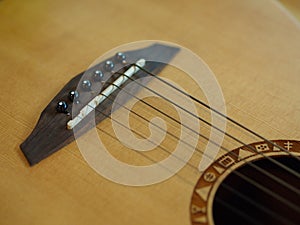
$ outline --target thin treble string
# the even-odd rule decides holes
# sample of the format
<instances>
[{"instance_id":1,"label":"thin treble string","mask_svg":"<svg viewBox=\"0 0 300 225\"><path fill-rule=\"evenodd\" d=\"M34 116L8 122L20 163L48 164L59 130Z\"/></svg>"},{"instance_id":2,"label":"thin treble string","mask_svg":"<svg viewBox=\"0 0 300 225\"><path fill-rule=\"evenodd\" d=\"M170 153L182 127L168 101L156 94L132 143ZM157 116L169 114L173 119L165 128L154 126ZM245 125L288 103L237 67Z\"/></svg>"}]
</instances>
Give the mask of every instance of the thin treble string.
<instances>
[{"instance_id":1,"label":"thin treble string","mask_svg":"<svg viewBox=\"0 0 300 225\"><path fill-rule=\"evenodd\" d=\"M254 206L260 210L270 215L272 215L272 217L276 218L284 224L289 224L298 225L296 224L284 217L280 215L279 215L273 211L259 204L255 201L247 196L243 194L238 191L237 191L229 185L227 185L227 184L223 182L221 183L223 187L232 193L236 195L247 202Z\"/></svg>"},{"instance_id":2,"label":"thin treble string","mask_svg":"<svg viewBox=\"0 0 300 225\"><path fill-rule=\"evenodd\" d=\"M97 109L92 107L93 106L88 105L87 106L100 113L106 117L111 119L111 120L115 122L126 129L134 133L144 139L147 139L147 137L138 132L134 130L132 130L125 125L119 121L115 119L114 119L109 115L108 115ZM198 172L198 168L192 164L188 162L187 161L187 165L191 167L193 169ZM173 153L171 152L169 152L166 148L161 146L162 145L158 145L158 147L162 149L165 152L169 154ZM183 159L175 155L172 155L172 157L176 158L182 162L186 162ZM148 141L156 146L158 144L151 140L148 140ZM141 152L139 151L134 151L139 153ZM105 96L106 98L106 95L102 95ZM155 162L157 163L156 160ZM169 171L172 172L174 171ZM97 128L98 130L98 127Z\"/></svg>"},{"instance_id":3,"label":"thin treble string","mask_svg":"<svg viewBox=\"0 0 300 225\"><path fill-rule=\"evenodd\" d=\"M259 205L253 201L251 201L248 197L241 193L237 191L234 192L236 193L246 201L253 205L260 210L264 211L264 212L273 216L273 217L277 217L277 219L285 221L285 225L286 224L296 225L285 218L281 218L283 217L277 215L273 212ZM108 118L122 126L132 132L145 139L147 138L143 135L133 130L132 130L122 123L112 118L111 115L106 114L99 110L92 107L88 105L90 107L103 115ZM177 176L190 185L194 185L193 183L187 180L183 177L176 174ZM144 157L152 161L153 162L157 163L156 161L142 153L138 151L136 151ZM242 178L242 174L236 171L232 170L229 171L233 173ZM257 186L256 182L252 181L253 180L248 179L248 182L257 187ZM225 184L221 183L220 186L222 186L226 189L230 191L229 187ZM175 172L173 171L172 171L168 168L162 165L158 162L160 166L169 171L170 172ZM170 154L172 153L167 150L167 149L159 145L159 147ZM198 172L197 167L196 167L191 164L188 163L189 166L197 170ZM278 198L278 196L272 196L279 200L279 202L282 197ZM108 135L114 138L114 139L118 140L118 139L110 134ZM101 129L96 126L97 130L103 131L103 129ZM153 144L157 145L157 144L149 140L147 140ZM231 207L231 210L237 209L235 207ZM292 205L291 208L294 209L295 205ZM182 159L175 156L177 159L182 160ZM104 95L106 98L108 98L108 96ZM114 100L108 99L112 102ZM104 133L108 134L108 131ZM219 197L215 197L216 200ZM271 193L273 192L269 192L269 194ZM177 140L181 141L180 139ZM240 213L242 213L241 210Z\"/></svg>"},{"instance_id":4,"label":"thin treble string","mask_svg":"<svg viewBox=\"0 0 300 225\"><path fill-rule=\"evenodd\" d=\"M258 222L254 219L248 216L238 208L234 207L227 203L217 196L216 195L214 199L218 202L222 204L222 203L226 203L226 205L223 204L225 208L227 208L231 210L233 212L241 216L247 221L249 221L256 225L259 224L264 225ZM188 181L183 177L176 173L175 176L176 176L184 182L192 187L194 187L194 183ZM114 136L112 135L108 132L103 129L96 127L97 129L103 133L118 141L118 139ZM157 163L157 162L148 156L138 151L138 153L152 162ZM159 165L165 169L166 169L171 172L169 169L160 164ZM288 222L288 224L292 225L296 225L295 224ZM278 217L277 214L274 214L274 217ZM254 202L254 205L258 205L258 204ZM269 212L265 209L267 213ZM223 185L222 183L221 185Z\"/></svg>"},{"instance_id":5,"label":"thin treble string","mask_svg":"<svg viewBox=\"0 0 300 225\"><path fill-rule=\"evenodd\" d=\"M190 98L194 101L208 109L216 113L222 117L226 119L236 125L250 133L255 136L276 147L297 159L299 162L300 160L300 159L284 148L259 134L256 132L248 128L244 125L231 118L215 109L208 105L202 101L178 88L172 84L153 74L151 72L136 64L133 64L141 70L145 72L151 76L154 77L160 81L171 87L182 94Z\"/></svg>"},{"instance_id":6,"label":"thin treble string","mask_svg":"<svg viewBox=\"0 0 300 225\"><path fill-rule=\"evenodd\" d=\"M216 202L218 202L225 207L229 209L236 213L241 217L242 217L248 221L252 222L250 223L255 225L259 224L262 225L266 225L265 224L260 222L253 218L249 216L244 212L240 210L236 210L234 211L231 209L235 209L235 207L233 207L228 203L225 201L221 199L216 199Z\"/></svg>"},{"instance_id":7,"label":"thin treble string","mask_svg":"<svg viewBox=\"0 0 300 225\"><path fill-rule=\"evenodd\" d=\"M116 122L127 129L130 130L129 128L120 122L112 118L111 117L111 116L106 114L101 111L96 109L96 111L100 112L100 113ZM252 202L249 203L269 214L273 214L271 215L277 217L279 216L277 216L269 210L269 211L266 209L261 209L264 207L258 207L258 205ZM247 198L244 194L240 193L238 194L241 196L247 201L249 201L249 197L247 200ZM156 162L157 161L153 160L145 155L139 152L137 153L139 153L143 156L151 160L152 161ZM191 185L193 185L193 184L182 177L179 178L183 179L186 182ZM137 132L135 132L135 133L143 138L145 138L146 137ZM104 130L97 127L96 128L102 131ZM169 168L164 167L166 169L171 172ZM111 135L110 136L116 139L117 140L116 138ZM229 188L225 186L226 190L227 189ZM283 219L279 217L280 218L277 218L281 220ZM291 223L284 223L287 224L293 224ZM90 107L94 109L95 110L93 107L89 106ZM158 146L161 148L162 148L162 146ZM161 164L159 165L163 167L163 166ZM223 185L224 187L224 184L221 184L221 186ZM165 150L168 152L166 149ZM107 133L106 131L105 133ZM287 222L286 220L285 222Z\"/></svg>"},{"instance_id":8,"label":"thin treble string","mask_svg":"<svg viewBox=\"0 0 300 225\"><path fill-rule=\"evenodd\" d=\"M300 212L300 208L294 204L287 200L281 196L265 188L261 185L254 181L244 176L244 175L237 171L233 170L230 169L229 171L235 174L242 179L256 187L269 195L270 195L288 206L292 209ZM127 126L118 121L114 119L109 115L107 115L101 111L92 107L88 105L88 106L107 117L119 124L130 131L131 131ZM159 145L162 149L170 154L173 154L167 150L168 149L163 148ZM135 131L134 130L135 133L143 138L147 138L142 135ZM188 165L197 169L197 167L196 167L191 164ZM202 153L208 157L211 157L204 153ZM183 160L179 158L175 156L177 159L181 160ZM105 95L102 96L104 96L107 98L109 98ZM153 143L151 144L157 144L155 143L151 142ZM108 100L112 101L111 99Z\"/></svg>"},{"instance_id":9,"label":"thin treble string","mask_svg":"<svg viewBox=\"0 0 300 225\"><path fill-rule=\"evenodd\" d=\"M126 76L127 78L153 93L174 105L178 107L195 118L201 121L207 125L224 134L232 139L237 142L243 145L249 149L250 149L266 158L275 164L282 168L283 168L288 171L292 174L299 178L300 178L300 174L293 170L287 167L281 163L276 161L270 157L261 152L257 151L253 146L247 144L235 137L217 127L213 125L207 121L196 115L190 112L181 106L167 98L157 92L138 82L125 74L120 73L116 73L118 74ZM157 76L154 77L157 78Z\"/></svg>"},{"instance_id":10,"label":"thin treble string","mask_svg":"<svg viewBox=\"0 0 300 225\"><path fill-rule=\"evenodd\" d=\"M250 145L245 143L237 138L224 131L198 116L190 112L181 106L174 102L173 102L167 98L153 90L142 84L138 82L132 78L126 75L126 74L116 72L118 73L115 73L121 75L125 76L132 81L136 83L142 87L159 96L160 97L173 104L187 113L201 121L211 127L220 132L225 134L227 136L235 141L261 155L265 158L282 168L299 178L300 178L300 174L295 171L294 170L287 167L281 163L275 160L261 152L257 151L254 147Z\"/></svg>"},{"instance_id":11,"label":"thin treble string","mask_svg":"<svg viewBox=\"0 0 300 225\"><path fill-rule=\"evenodd\" d=\"M158 163L159 165L160 166L170 172L172 173L175 171L172 171L168 168L164 166L160 163L156 161L155 160L139 151L137 151L135 152L141 155L145 158L154 163ZM193 187L194 185L194 183L188 180L184 177L182 176L177 173L173 174L176 176L184 182L189 185ZM96 126L96 130L97 129L103 133L104 133L117 141L119 141L116 137L111 134L103 129L100 129L102 128ZM110 118L110 116L108 115L105 117ZM193 168L193 165L192 166Z\"/></svg>"},{"instance_id":12,"label":"thin treble string","mask_svg":"<svg viewBox=\"0 0 300 225\"><path fill-rule=\"evenodd\" d=\"M284 202L292 208L297 208L298 211L300 211L300 208L277 194L275 194L262 186L256 182L246 177L242 178L242 174L238 175L240 173L237 171L233 170L229 170L229 171L234 173L249 183L256 187L260 186L259 190L260 189L280 201ZM231 151L222 146L220 146L216 143L208 139L208 138L183 124L180 123L180 122L164 112L154 107L148 103L144 102L146 104L169 118L182 125L191 131L204 138L210 142L220 147L231 154L237 156L237 154L235 153L229 152ZM264 174L272 179L276 181L281 185L286 187L291 190L295 191L299 196L299 191L288 184L284 181L265 171ZM260 171L264 171L259 167L255 165L251 162L247 162L245 159L241 159L247 164L252 164L252 167L255 168ZM196 148L196 151L208 157L208 158L214 160L210 156ZM145 100L140 99L133 95L130 95L140 101L144 101ZM150 121L148 121L151 125L158 126L155 124ZM176 137L179 141L186 142L182 140L181 140ZM130 93L123 89L123 91L127 92L129 95ZM107 96L103 94L106 98L111 98ZM116 105L121 103L118 103L115 101ZM97 108L96 111L98 111ZM167 133L169 133L168 130Z\"/></svg>"},{"instance_id":13,"label":"thin treble string","mask_svg":"<svg viewBox=\"0 0 300 225\"><path fill-rule=\"evenodd\" d=\"M250 162L249 162L244 158L239 161L242 161L249 165L253 168L267 176L281 185L293 191L297 194L299 195L300 191L283 180L273 175L267 171L262 169L258 166ZM220 147L220 148L228 153L237 157L239 157L237 153L232 152L227 148L224 147L211 140L204 135L199 133L185 125L185 124L180 123L180 122L169 115L163 112L163 115L168 117L169 118L193 132L198 136L199 136L210 142L216 146ZM164 129L146 118L139 114L131 110L127 107L120 103L116 101L114 101L114 103L120 106L133 114L138 117L154 126L163 131L165 131ZM179 138L175 135L167 130L166 133L177 140L180 141L188 146L192 148L194 148L194 146ZM208 156L208 155L196 147L195 150L200 154ZM129 94L128 92L123 89L112 83L110 83L110 84L115 86L120 89ZM109 96L102 94L104 96L112 101L115 100L110 96ZM142 100L138 98L140 102Z\"/></svg>"}]
</instances>

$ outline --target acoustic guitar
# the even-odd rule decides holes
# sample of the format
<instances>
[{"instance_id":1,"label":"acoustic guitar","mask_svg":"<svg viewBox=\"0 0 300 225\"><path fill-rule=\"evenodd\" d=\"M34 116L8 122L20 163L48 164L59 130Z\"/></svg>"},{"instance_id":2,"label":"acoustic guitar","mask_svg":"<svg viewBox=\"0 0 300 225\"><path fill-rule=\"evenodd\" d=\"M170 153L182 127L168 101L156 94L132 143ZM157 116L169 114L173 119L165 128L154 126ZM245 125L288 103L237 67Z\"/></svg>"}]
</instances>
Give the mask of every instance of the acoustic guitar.
<instances>
[{"instance_id":1,"label":"acoustic guitar","mask_svg":"<svg viewBox=\"0 0 300 225\"><path fill-rule=\"evenodd\" d=\"M298 20L278 2L269 0L237 1L202 1L180 2L162 1L101 2L97 1L73 2L38 1L22 2L0 1L2 96L1 116L2 148L0 159L2 164L0 220L1 224L191 224L299 224L300 200L299 165L300 145L299 92L300 26ZM198 86L197 79L205 81ZM129 44L114 48L124 42ZM159 40L137 42L146 39ZM176 152L179 145L182 153Z\"/></svg>"}]
</instances>

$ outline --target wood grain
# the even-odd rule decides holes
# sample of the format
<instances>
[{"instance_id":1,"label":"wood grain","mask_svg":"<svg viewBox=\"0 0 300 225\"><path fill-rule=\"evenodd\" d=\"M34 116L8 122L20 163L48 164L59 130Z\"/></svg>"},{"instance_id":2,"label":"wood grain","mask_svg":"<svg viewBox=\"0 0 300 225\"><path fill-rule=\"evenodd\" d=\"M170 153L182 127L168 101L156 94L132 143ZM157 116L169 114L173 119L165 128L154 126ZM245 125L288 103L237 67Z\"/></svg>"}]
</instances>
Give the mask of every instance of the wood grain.
<instances>
[{"instance_id":1,"label":"wood grain","mask_svg":"<svg viewBox=\"0 0 300 225\"><path fill-rule=\"evenodd\" d=\"M41 163L30 169L19 148L20 143L28 136L35 125L41 111L64 85L72 77L88 67L93 60L108 50L123 43L146 39L158 39L175 42L189 48L202 57L214 72L223 90L229 115L270 139L300 139L300 97L299 92L300 76L300 29L273 1L265 0L192 1L188 2L134 0L130 1L98 1L94 0L80 1L30 1L2 0L0 4L0 74L1 78L0 89L0 117L1 148L0 155L1 166L0 177L0 224L6 225L101 224L158 224L189 224L189 205L193 187L184 183L178 177L174 177L160 184L141 188L118 185L111 182L98 175L86 164L74 142ZM195 183L200 174L190 173L186 167L179 173ZM239 135L247 141L253 141L250 137Z\"/></svg>"}]
</instances>

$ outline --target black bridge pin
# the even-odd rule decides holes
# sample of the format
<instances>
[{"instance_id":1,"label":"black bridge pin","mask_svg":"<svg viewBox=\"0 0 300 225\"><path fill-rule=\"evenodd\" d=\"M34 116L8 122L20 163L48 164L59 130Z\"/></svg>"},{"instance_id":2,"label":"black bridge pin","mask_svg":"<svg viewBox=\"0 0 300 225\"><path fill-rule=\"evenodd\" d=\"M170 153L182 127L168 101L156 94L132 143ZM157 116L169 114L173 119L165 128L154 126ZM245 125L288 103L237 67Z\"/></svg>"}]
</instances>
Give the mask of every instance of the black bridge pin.
<instances>
[{"instance_id":1,"label":"black bridge pin","mask_svg":"<svg viewBox=\"0 0 300 225\"><path fill-rule=\"evenodd\" d=\"M79 96L79 92L75 90L73 90L69 92L69 99L73 102L77 104L78 103L80 102L78 100Z\"/></svg>"},{"instance_id":2,"label":"black bridge pin","mask_svg":"<svg viewBox=\"0 0 300 225\"><path fill-rule=\"evenodd\" d=\"M57 112L62 113L69 114L68 110L67 112L68 104L64 101L59 101L57 104L56 108Z\"/></svg>"}]
</instances>

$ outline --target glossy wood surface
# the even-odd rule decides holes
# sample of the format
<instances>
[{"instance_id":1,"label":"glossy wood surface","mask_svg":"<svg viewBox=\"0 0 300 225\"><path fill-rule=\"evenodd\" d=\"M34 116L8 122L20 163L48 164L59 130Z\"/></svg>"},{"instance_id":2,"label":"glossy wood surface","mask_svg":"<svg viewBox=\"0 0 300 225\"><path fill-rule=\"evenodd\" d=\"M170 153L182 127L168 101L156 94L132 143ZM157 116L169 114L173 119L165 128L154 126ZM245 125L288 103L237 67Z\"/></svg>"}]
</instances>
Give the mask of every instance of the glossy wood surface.
<instances>
[{"instance_id":1,"label":"glossy wood surface","mask_svg":"<svg viewBox=\"0 0 300 225\"><path fill-rule=\"evenodd\" d=\"M238 0L184 1L113 1L98 1L94 0L80 1L16 1L1 0L0 5L0 74L1 78L0 113L1 118L0 123L1 144L0 157L1 166L0 175L0 224L6 225L101 224L144 224L159 225L163 224L190 225L189 206L194 185L187 185L176 177L159 184L146 187L128 187L113 183L100 176L87 165L74 142L37 165L30 168L20 150L19 146L32 131L42 110L62 87L74 76L88 67L93 60L110 49L124 43L146 39L156 39L174 42L189 48L205 60L215 74L223 90L229 115L270 139L300 139L300 96L299 92L300 76L300 24L271 0L256 0L242 1ZM191 173L185 168L179 173L196 184L199 174ZM299 19L299 4L283 0ZM246 137L245 141L252 141Z\"/></svg>"}]
</instances>

